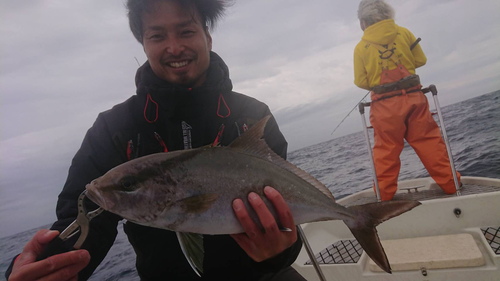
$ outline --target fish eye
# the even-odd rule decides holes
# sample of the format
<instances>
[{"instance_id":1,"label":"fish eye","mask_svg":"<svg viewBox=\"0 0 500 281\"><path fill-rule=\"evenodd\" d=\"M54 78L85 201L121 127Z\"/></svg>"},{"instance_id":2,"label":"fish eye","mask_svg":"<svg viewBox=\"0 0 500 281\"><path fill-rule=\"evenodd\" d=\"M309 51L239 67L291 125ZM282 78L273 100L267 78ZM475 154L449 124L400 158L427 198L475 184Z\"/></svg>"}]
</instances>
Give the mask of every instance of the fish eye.
<instances>
[{"instance_id":1,"label":"fish eye","mask_svg":"<svg viewBox=\"0 0 500 281\"><path fill-rule=\"evenodd\" d=\"M135 179L130 177L128 177L121 180L120 183L123 188L128 191L132 191L136 189L134 188L135 184Z\"/></svg>"}]
</instances>

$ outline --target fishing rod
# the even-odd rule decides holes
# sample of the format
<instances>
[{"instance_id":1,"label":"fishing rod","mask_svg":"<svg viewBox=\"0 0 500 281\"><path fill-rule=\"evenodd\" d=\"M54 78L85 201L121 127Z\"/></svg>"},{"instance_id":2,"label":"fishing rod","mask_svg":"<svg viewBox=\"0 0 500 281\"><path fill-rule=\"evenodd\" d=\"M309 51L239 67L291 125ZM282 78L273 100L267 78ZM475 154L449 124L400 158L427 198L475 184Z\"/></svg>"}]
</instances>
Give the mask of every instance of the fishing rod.
<instances>
[{"instance_id":1,"label":"fishing rod","mask_svg":"<svg viewBox=\"0 0 500 281\"><path fill-rule=\"evenodd\" d=\"M332 132L331 135L333 135L333 134L345 120L357 107L358 109L358 106L367 96L371 91L368 91L366 95L356 104L353 108L341 121L335 128Z\"/></svg>"},{"instance_id":2,"label":"fishing rod","mask_svg":"<svg viewBox=\"0 0 500 281\"><path fill-rule=\"evenodd\" d=\"M420 36L417 40L416 38L416 41L410 46L410 50L413 50L416 46L421 40Z\"/></svg>"}]
</instances>

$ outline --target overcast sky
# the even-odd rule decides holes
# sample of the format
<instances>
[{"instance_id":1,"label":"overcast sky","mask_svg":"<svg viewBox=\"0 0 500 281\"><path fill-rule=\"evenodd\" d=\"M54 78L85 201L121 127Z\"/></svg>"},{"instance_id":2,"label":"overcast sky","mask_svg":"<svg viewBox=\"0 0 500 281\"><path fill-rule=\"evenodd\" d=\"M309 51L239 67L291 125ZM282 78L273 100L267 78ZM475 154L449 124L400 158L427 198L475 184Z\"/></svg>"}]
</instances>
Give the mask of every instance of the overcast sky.
<instances>
[{"instance_id":1,"label":"overcast sky","mask_svg":"<svg viewBox=\"0 0 500 281\"><path fill-rule=\"evenodd\" d=\"M138 61L144 63L145 57L141 45L136 42L129 30L123 0L65 0L25 1L3 0L0 4L0 237L52 222L55 218L55 202L64 182L71 159L80 145L84 135L99 113L126 99L135 93L134 77ZM269 105L289 143L290 151L361 130L358 112L353 112L332 137L331 131L367 92L353 85L352 51L362 35L356 15L358 1L334 0L239 0L229 9L224 19L213 32L213 48L228 64L235 91L257 98ZM422 38L421 45L428 58L427 65L418 70L424 85L437 84L442 106L500 89L500 1L496 0L419 0L415 1L388 1L396 9L396 23L410 29L416 36Z\"/></svg>"}]
</instances>

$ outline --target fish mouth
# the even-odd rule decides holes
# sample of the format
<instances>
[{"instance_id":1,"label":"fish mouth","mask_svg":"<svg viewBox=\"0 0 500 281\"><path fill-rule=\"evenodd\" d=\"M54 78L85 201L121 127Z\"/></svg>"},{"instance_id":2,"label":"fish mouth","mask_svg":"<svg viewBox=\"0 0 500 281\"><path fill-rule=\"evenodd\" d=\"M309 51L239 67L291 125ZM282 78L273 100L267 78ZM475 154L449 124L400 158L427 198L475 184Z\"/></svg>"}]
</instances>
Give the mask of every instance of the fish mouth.
<instances>
[{"instance_id":1,"label":"fish mouth","mask_svg":"<svg viewBox=\"0 0 500 281\"><path fill-rule=\"evenodd\" d=\"M103 198L99 191L91 186L91 184L87 184L86 187L86 196L93 202L99 206L106 210L108 210L107 205L105 202L106 201L101 199Z\"/></svg>"}]
</instances>

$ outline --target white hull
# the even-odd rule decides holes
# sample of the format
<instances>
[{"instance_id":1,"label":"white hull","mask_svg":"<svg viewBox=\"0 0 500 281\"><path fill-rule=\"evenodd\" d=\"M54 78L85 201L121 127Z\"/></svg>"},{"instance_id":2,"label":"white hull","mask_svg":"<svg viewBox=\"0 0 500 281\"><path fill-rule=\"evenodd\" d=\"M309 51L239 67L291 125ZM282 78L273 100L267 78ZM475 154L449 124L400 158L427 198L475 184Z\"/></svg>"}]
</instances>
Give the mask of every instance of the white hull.
<instances>
[{"instance_id":1,"label":"white hull","mask_svg":"<svg viewBox=\"0 0 500 281\"><path fill-rule=\"evenodd\" d=\"M473 236L472 242L482 260L481 265L471 263L465 266L459 260L470 253L456 254L458 260L448 260L444 263L439 264L435 259L441 253L446 256L447 250L430 251L426 261L425 250L418 258L416 254L408 254L409 260L416 259L413 263L414 270L397 271L405 266L397 263L401 261L391 261L391 256L388 252L389 259L393 265L393 273L378 272L370 267L370 260L364 252L356 263L344 264L320 264L321 268L327 280L399 280L404 281L419 280L483 280L500 281L500 253L495 254L480 228L491 227L500 227L500 180L496 179L473 177L462 177L464 188L462 196L449 196L442 194L433 199L426 198L421 199L422 205L406 213L381 224L377 228L381 241L410 238L409 242L420 240L419 237L427 237L431 240L438 241L438 236L447 235L457 237L461 234L469 234ZM327 221L301 225L315 254L321 251L339 240L350 240L355 238L342 221ZM412 186L423 185L417 193L409 194L403 190L399 191L394 199L417 195L421 196L425 194L441 194L439 187L429 178L399 182L399 189ZM308 280L319 280L317 273L312 265L304 265L310 259L303 247L293 267ZM360 202L374 200L374 190L368 189L338 200L337 203L344 205L356 205ZM458 208L462 213L457 217L453 211ZM425 267L426 273L421 271L421 267ZM450 246L448 256L453 252ZM441 267L435 270L431 267Z\"/></svg>"}]
</instances>

